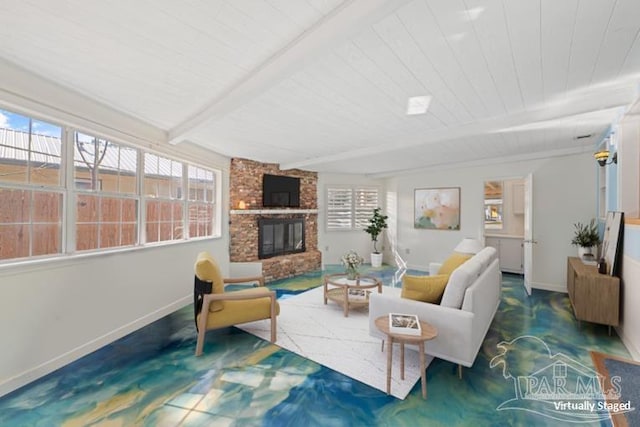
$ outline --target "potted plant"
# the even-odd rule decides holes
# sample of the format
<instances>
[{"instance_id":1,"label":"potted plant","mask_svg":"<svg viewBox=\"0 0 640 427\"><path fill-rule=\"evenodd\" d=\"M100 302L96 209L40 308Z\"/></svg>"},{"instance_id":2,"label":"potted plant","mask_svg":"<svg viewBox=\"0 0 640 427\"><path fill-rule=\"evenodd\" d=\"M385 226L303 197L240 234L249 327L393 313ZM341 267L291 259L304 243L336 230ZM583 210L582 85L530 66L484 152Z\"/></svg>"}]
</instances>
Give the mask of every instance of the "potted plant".
<instances>
[{"instance_id":1,"label":"potted plant","mask_svg":"<svg viewBox=\"0 0 640 427\"><path fill-rule=\"evenodd\" d=\"M381 214L381 208L378 207L373 210L372 216L369 220L369 225L363 230L370 235L373 242L373 246L374 250L371 256L371 261L372 267L380 267L382 263L382 253L377 250L377 240L382 231L388 227L386 221L389 216Z\"/></svg>"},{"instance_id":2,"label":"potted plant","mask_svg":"<svg viewBox=\"0 0 640 427\"><path fill-rule=\"evenodd\" d=\"M581 258L586 254L593 254L593 247L598 245L600 242L597 226L594 219L591 219L590 224L584 224L580 222L574 223L574 236L571 242L573 245L578 246L578 253Z\"/></svg>"}]
</instances>

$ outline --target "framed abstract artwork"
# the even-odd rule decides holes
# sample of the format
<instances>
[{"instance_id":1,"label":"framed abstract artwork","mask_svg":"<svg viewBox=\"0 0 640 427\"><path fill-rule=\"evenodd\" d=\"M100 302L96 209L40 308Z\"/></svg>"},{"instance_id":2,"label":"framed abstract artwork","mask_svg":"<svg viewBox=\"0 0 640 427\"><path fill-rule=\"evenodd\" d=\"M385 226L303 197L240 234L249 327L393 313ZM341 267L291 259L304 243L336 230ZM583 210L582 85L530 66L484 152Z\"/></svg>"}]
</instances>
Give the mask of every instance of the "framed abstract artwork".
<instances>
[{"instance_id":1,"label":"framed abstract artwork","mask_svg":"<svg viewBox=\"0 0 640 427\"><path fill-rule=\"evenodd\" d=\"M414 227L420 229L455 230L460 230L460 187L451 187L449 188L439 188L415 189L414 200Z\"/></svg>"}]
</instances>

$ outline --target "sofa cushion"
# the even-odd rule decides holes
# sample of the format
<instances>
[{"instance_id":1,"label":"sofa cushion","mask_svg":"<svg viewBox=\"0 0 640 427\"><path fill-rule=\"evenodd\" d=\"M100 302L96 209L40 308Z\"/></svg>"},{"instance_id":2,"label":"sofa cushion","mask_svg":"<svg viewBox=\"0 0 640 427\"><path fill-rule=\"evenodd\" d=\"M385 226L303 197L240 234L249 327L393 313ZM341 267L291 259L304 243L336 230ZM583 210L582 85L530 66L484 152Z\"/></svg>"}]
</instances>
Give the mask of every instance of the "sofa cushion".
<instances>
[{"instance_id":1,"label":"sofa cushion","mask_svg":"<svg viewBox=\"0 0 640 427\"><path fill-rule=\"evenodd\" d=\"M461 265L456 269L451 274L440 304L440 305L453 308L461 308L466 290L480 274L482 270L482 264L474 259L470 259L470 260Z\"/></svg>"},{"instance_id":2,"label":"sofa cushion","mask_svg":"<svg viewBox=\"0 0 640 427\"><path fill-rule=\"evenodd\" d=\"M403 278L401 297L414 300L432 303L439 303L449 279L449 275L419 276L415 276L405 275Z\"/></svg>"},{"instance_id":3,"label":"sofa cushion","mask_svg":"<svg viewBox=\"0 0 640 427\"><path fill-rule=\"evenodd\" d=\"M445 274L449 275L457 268L468 260L472 257L472 255L459 253L454 251L449 258L444 262L438 271L438 274Z\"/></svg>"}]
</instances>

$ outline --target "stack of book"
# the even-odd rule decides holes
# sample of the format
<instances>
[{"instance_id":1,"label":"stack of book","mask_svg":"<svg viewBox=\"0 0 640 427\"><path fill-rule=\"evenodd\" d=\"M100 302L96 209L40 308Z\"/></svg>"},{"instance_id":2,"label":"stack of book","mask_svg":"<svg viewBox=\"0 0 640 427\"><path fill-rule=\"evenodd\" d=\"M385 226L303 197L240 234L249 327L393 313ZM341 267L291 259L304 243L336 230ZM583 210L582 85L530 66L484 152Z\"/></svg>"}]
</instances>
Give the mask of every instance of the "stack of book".
<instances>
[{"instance_id":1,"label":"stack of book","mask_svg":"<svg viewBox=\"0 0 640 427\"><path fill-rule=\"evenodd\" d=\"M370 291L363 289L353 288L349 288L348 291L348 297L349 301L366 301L370 292Z\"/></svg>"},{"instance_id":2,"label":"stack of book","mask_svg":"<svg viewBox=\"0 0 640 427\"><path fill-rule=\"evenodd\" d=\"M422 332L420 323L419 319L417 315L411 314L389 313L389 332L396 334L402 334L420 336Z\"/></svg>"}]
</instances>

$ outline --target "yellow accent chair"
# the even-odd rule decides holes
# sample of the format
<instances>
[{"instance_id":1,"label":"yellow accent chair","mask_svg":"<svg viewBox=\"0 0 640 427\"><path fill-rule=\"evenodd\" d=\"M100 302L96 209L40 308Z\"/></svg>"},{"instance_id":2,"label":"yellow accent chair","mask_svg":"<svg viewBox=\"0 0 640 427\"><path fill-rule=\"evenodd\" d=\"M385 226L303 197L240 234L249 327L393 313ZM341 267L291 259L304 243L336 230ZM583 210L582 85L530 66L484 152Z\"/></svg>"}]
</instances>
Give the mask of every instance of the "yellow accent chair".
<instances>
[{"instance_id":1,"label":"yellow accent chair","mask_svg":"<svg viewBox=\"0 0 640 427\"><path fill-rule=\"evenodd\" d=\"M223 278L218 265L214 258L207 252L200 252L195 263L194 306L196 324L198 332L195 356L200 356L203 351L205 331L263 319L271 319L271 342L276 343L276 318L279 313L279 305L276 299L276 292L265 288L264 276L239 278ZM230 292L225 292L224 288L226 284L258 282L258 287Z\"/></svg>"}]
</instances>

